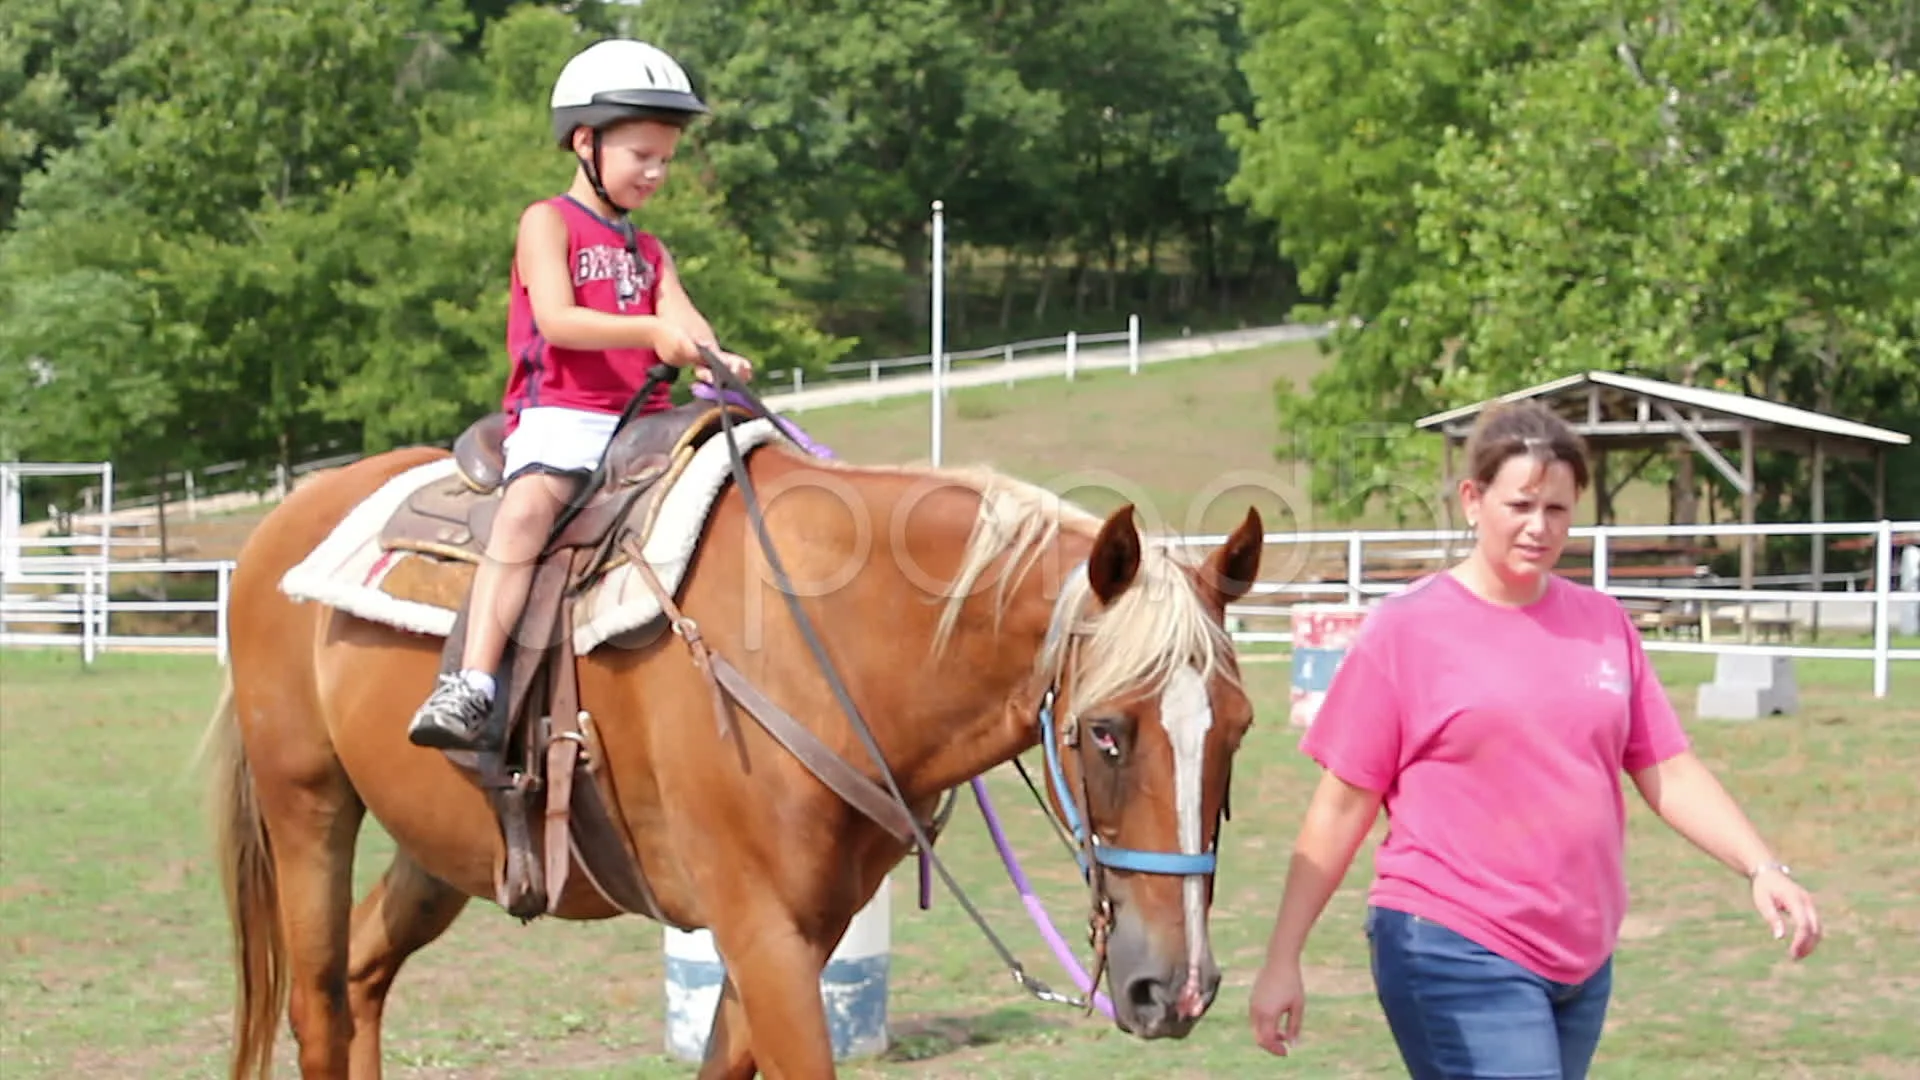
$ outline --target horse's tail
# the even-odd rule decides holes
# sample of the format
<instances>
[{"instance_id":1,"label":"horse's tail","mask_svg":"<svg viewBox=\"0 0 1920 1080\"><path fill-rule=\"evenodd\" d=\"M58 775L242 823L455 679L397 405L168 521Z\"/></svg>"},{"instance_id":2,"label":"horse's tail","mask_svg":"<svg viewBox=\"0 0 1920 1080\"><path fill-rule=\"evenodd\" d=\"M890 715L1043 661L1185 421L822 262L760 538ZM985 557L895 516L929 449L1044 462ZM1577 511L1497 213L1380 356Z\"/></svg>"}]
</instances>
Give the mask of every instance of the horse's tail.
<instances>
[{"instance_id":1,"label":"horse's tail","mask_svg":"<svg viewBox=\"0 0 1920 1080\"><path fill-rule=\"evenodd\" d=\"M225 676L219 700L201 744L201 760L209 775L209 791L216 850L233 937L236 983L231 1080L268 1077L278 1020L285 1010L288 991L286 952L280 924L278 891L268 836L256 804L253 772L244 751L234 708L232 677Z\"/></svg>"}]
</instances>

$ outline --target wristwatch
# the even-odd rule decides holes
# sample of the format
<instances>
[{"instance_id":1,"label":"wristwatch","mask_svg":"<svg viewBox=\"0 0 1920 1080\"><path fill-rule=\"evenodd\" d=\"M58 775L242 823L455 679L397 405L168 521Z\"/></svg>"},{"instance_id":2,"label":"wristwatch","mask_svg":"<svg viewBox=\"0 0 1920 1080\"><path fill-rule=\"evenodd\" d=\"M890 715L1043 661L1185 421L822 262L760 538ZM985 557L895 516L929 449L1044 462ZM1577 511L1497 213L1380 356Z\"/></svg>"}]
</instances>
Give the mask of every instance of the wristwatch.
<instances>
[{"instance_id":1,"label":"wristwatch","mask_svg":"<svg viewBox=\"0 0 1920 1080\"><path fill-rule=\"evenodd\" d=\"M1748 873L1749 882L1756 881L1760 874L1768 870L1774 870L1784 877L1793 877L1790 869L1786 864L1778 862L1763 862L1753 867Z\"/></svg>"}]
</instances>

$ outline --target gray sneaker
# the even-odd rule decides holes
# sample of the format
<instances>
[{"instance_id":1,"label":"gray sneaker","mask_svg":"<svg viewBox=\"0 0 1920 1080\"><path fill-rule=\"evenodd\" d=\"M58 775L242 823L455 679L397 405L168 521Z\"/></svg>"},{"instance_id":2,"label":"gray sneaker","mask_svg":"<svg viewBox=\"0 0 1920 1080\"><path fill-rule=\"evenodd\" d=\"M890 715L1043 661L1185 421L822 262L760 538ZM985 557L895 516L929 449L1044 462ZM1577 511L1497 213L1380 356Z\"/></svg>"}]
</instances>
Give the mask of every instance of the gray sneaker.
<instances>
[{"instance_id":1,"label":"gray sneaker","mask_svg":"<svg viewBox=\"0 0 1920 1080\"><path fill-rule=\"evenodd\" d=\"M433 749L480 751L496 749L497 737L490 722L493 704L489 697L469 684L457 673L440 675L432 693L414 715L408 734L412 744Z\"/></svg>"}]
</instances>

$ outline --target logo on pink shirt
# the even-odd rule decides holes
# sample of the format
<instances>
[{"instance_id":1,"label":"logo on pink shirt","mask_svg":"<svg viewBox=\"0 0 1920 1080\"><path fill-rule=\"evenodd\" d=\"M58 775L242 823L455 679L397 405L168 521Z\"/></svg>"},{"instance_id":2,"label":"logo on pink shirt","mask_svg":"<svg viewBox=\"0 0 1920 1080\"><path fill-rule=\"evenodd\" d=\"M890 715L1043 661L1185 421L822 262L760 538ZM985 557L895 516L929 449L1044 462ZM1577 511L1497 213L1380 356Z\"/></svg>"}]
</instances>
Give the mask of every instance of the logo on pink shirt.
<instances>
[{"instance_id":1,"label":"logo on pink shirt","mask_svg":"<svg viewBox=\"0 0 1920 1080\"><path fill-rule=\"evenodd\" d=\"M1621 671L1613 665L1611 659L1602 657L1596 667L1587 677L1587 683L1589 687L1602 690L1623 697L1630 693L1631 683L1626 673Z\"/></svg>"}]
</instances>

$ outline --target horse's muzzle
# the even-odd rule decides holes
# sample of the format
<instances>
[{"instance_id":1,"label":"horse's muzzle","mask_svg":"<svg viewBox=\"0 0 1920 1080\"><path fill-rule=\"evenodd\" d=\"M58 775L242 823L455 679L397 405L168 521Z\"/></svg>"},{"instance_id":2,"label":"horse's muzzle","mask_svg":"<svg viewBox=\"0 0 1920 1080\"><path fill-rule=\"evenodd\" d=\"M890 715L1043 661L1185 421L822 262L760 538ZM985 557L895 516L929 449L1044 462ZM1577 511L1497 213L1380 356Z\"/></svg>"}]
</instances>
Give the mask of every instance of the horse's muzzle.
<instances>
[{"instance_id":1,"label":"horse's muzzle","mask_svg":"<svg viewBox=\"0 0 1920 1080\"><path fill-rule=\"evenodd\" d=\"M1219 970L1211 967L1200 974L1197 989L1188 991L1189 975L1183 965L1170 972L1137 975L1123 982L1114 1001L1115 1020L1121 1029L1142 1039L1185 1038L1213 1003L1221 981Z\"/></svg>"},{"instance_id":2,"label":"horse's muzzle","mask_svg":"<svg viewBox=\"0 0 1920 1080\"><path fill-rule=\"evenodd\" d=\"M1117 918L1107 952L1116 1026L1137 1037L1150 1039L1186 1037L1212 1004L1221 982L1221 973L1209 950L1202 949L1199 969L1191 968L1183 939L1177 932L1154 936L1136 915L1123 906Z\"/></svg>"}]
</instances>

